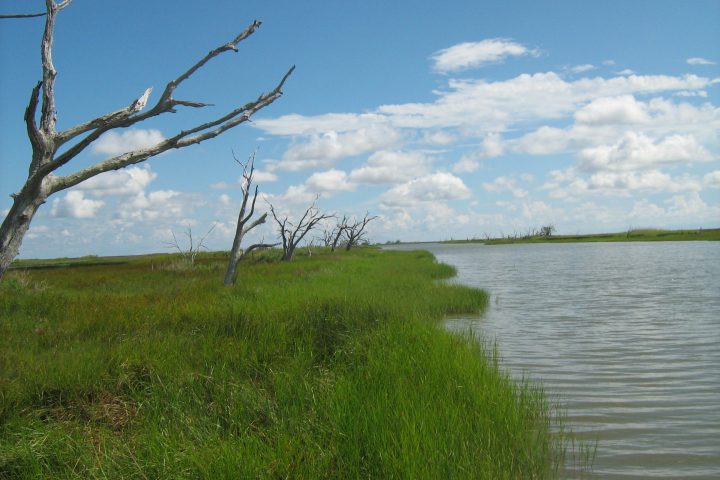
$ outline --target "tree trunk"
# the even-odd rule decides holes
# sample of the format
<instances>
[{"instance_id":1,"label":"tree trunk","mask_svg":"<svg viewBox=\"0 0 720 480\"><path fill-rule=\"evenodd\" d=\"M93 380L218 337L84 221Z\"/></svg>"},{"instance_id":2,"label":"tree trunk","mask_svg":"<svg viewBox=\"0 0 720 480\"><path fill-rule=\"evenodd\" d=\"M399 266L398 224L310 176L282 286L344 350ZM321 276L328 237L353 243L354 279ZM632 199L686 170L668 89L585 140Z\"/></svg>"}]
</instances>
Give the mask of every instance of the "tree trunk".
<instances>
[{"instance_id":1,"label":"tree trunk","mask_svg":"<svg viewBox=\"0 0 720 480\"><path fill-rule=\"evenodd\" d=\"M23 191L15 196L13 204L5 219L0 227L0 279L2 278L19 252L22 241L38 208L45 202L46 196L41 194L36 194L30 191Z\"/></svg>"},{"instance_id":2,"label":"tree trunk","mask_svg":"<svg viewBox=\"0 0 720 480\"><path fill-rule=\"evenodd\" d=\"M242 237L244 236L242 232L243 224L238 224L238 231L236 234L230 254L230 258L224 279L224 286L234 285L237 274L237 267L243 252L241 248Z\"/></svg>"}]
</instances>

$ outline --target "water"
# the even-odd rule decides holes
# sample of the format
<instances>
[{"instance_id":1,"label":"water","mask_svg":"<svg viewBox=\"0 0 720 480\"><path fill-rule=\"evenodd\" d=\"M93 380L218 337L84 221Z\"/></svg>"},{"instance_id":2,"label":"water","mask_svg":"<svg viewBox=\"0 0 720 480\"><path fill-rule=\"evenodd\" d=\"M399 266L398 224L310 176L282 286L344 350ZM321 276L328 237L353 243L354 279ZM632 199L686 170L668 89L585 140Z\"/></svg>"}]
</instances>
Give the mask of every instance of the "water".
<instances>
[{"instance_id":1,"label":"water","mask_svg":"<svg viewBox=\"0 0 720 480\"><path fill-rule=\"evenodd\" d=\"M476 244L419 246L433 252L439 260L458 267L458 282L489 290L492 303L482 318L461 318L448 321L448 328L460 330L475 329L488 341L497 340L503 363L514 375L541 380L547 392L566 406L570 428L584 439L598 442L591 478L613 479L628 478L720 478L720 242L640 242L626 243L528 244L487 246Z\"/></svg>"}]
</instances>

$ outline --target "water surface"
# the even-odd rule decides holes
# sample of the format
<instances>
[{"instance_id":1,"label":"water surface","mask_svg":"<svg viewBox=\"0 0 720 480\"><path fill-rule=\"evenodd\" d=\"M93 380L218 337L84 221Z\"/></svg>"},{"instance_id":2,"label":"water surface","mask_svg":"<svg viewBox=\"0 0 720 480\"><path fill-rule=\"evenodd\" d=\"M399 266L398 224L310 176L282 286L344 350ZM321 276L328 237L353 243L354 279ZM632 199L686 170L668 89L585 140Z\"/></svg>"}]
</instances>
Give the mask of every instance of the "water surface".
<instances>
[{"instance_id":1,"label":"water surface","mask_svg":"<svg viewBox=\"0 0 720 480\"><path fill-rule=\"evenodd\" d=\"M551 397L559 398L567 408L569 427L582 438L598 441L592 478L614 479L625 478L720 478L720 242L638 242L628 243L527 244L485 246L478 244L451 245L427 244L417 246L432 251L439 260L458 267L456 281L485 289L491 293L491 305L482 318L461 318L448 321L448 328L461 330L474 329L488 341L497 340L503 363L514 374L540 380Z\"/></svg>"}]
</instances>

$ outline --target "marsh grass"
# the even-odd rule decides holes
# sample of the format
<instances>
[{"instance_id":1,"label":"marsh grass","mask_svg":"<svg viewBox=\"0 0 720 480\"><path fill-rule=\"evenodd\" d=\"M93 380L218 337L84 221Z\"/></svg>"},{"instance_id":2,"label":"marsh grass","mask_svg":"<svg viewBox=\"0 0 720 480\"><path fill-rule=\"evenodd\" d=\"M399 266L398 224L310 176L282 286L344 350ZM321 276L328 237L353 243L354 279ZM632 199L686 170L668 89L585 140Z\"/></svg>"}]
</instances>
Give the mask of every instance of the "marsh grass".
<instances>
[{"instance_id":1,"label":"marsh grass","mask_svg":"<svg viewBox=\"0 0 720 480\"><path fill-rule=\"evenodd\" d=\"M540 387L511 380L498 369L497 355L470 336L452 334L439 328L439 320L446 314L480 312L488 300L483 291L434 281L454 275L454 268L440 264L427 252L397 252L361 249L335 254L318 250L291 263L274 261L273 252L254 256L243 264L237 286L222 288L221 274L226 258L221 253L199 257L195 268L172 268L173 256L124 259L122 263L36 270L23 273L29 283L20 286L3 281L0 292L0 478L547 478L560 468L569 441Z\"/></svg>"}]
</instances>

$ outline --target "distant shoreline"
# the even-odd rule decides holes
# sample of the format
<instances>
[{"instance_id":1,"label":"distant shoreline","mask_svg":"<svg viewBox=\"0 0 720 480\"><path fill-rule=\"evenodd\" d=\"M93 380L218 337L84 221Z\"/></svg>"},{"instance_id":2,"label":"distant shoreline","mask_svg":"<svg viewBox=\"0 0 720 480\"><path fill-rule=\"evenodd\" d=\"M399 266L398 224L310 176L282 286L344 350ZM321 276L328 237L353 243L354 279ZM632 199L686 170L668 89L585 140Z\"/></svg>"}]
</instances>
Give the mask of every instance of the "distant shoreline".
<instances>
[{"instance_id":1,"label":"distant shoreline","mask_svg":"<svg viewBox=\"0 0 720 480\"><path fill-rule=\"evenodd\" d=\"M720 241L720 228L707 229L671 230L651 229L636 229L623 232L569 235L551 235L547 236L537 235L515 235L497 238L454 240L447 240L439 242L448 244L479 243L490 245L521 243L574 243L597 242L622 242L645 241Z\"/></svg>"}]
</instances>

